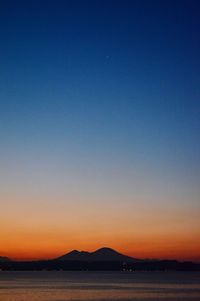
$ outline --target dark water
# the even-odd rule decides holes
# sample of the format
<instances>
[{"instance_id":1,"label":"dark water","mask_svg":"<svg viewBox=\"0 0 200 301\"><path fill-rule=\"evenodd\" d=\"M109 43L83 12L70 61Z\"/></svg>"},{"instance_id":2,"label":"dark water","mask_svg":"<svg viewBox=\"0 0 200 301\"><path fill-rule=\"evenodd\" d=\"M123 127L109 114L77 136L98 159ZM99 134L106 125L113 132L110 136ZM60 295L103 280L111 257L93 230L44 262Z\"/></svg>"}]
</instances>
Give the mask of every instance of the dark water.
<instances>
[{"instance_id":1,"label":"dark water","mask_svg":"<svg viewBox=\"0 0 200 301\"><path fill-rule=\"evenodd\" d=\"M69 272L59 271L57 272L0 272L0 301L76 301L81 300L87 301L91 300L96 301L109 301L113 300L122 301L138 300L143 301L167 300L179 301L183 300L187 301L194 300L200 300L200 273L186 272L109 272Z\"/></svg>"}]
</instances>

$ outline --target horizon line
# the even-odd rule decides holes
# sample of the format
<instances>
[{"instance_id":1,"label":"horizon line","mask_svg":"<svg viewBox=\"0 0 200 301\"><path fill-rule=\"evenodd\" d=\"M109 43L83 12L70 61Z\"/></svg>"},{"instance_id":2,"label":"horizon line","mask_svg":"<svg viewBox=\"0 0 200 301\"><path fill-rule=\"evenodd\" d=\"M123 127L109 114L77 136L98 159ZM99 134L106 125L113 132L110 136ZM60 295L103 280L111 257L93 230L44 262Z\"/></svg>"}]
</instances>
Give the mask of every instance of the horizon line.
<instances>
[{"instance_id":1,"label":"horizon line","mask_svg":"<svg viewBox=\"0 0 200 301\"><path fill-rule=\"evenodd\" d=\"M158 261L167 260L172 261L187 262L200 263L200 259L188 259L179 257L167 257L169 256L163 257L142 257L144 256L139 257L132 255L127 254L123 252L124 253L122 253L117 250L113 248L104 246L105 247L100 247L96 249L93 251L82 250L74 249L70 249L72 250L64 253L64 250L63 253L59 255L50 256L42 257L25 257L27 256L19 257L15 257L11 256L3 255L0 254L0 258L5 258L11 261L18 262L23 262L42 261L46 261L55 260L70 253L74 251L76 251L80 253L83 252L87 252L90 254L102 249L109 249L114 251L122 255L135 259L147 261L151 260L154 261Z\"/></svg>"}]
</instances>

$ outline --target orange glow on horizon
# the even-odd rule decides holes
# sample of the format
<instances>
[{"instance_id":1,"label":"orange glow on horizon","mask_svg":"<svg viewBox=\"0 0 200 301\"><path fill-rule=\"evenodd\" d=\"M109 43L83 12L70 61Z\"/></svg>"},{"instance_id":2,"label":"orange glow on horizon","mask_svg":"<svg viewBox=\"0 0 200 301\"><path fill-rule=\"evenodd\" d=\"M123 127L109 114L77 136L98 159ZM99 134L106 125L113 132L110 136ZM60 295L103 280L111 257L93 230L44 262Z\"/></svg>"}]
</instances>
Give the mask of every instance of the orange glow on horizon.
<instances>
[{"instance_id":1,"label":"orange glow on horizon","mask_svg":"<svg viewBox=\"0 0 200 301\"><path fill-rule=\"evenodd\" d=\"M200 249L199 234L200 224L198 210L185 208L173 208L173 212L168 209L156 206L156 208L152 206L148 208L139 201L126 206L119 203L114 209L111 203L105 203L99 202L77 207L77 202L72 202L70 206L58 201L57 206L52 202L42 203L39 198L36 202L27 203L22 200L24 206L20 206L24 211L17 208L10 210L11 206L11 200L5 203L4 212L0 220L0 256L6 256L12 259L19 260L27 260L48 259L55 258L69 252L74 249L89 251L93 251L99 248L107 246L127 255L138 258L174 259L200 261ZM48 210L45 209L48 203Z\"/></svg>"},{"instance_id":2,"label":"orange glow on horizon","mask_svg":"<svg viewBox=\"0 0 200 301\"><path fill-rule=\"evenodd\" d=\"M79 240L75 243L74 241L70 242L56 241L42 242L38 244L34 241L16 241L0 247L0 252L1 256L6 256L14 260L25 260L52 259L58 257L67 253L74 249L91 252L102 247L110 247L123 254L137 258L146 259L144 258L155 259L170 259L185 260L200 261L199 251L200 249L200 243L195 243L195 236L192 241L190 237L190 242L185 240L177 240L177 238L169 239L163 239L158 240L158 238L150 239L145 238L135 239L131 242L123 241L122 239L117 241L111 240L98 240L95 244L94 240L88 242Z\"/></svg>"}]
</instances>

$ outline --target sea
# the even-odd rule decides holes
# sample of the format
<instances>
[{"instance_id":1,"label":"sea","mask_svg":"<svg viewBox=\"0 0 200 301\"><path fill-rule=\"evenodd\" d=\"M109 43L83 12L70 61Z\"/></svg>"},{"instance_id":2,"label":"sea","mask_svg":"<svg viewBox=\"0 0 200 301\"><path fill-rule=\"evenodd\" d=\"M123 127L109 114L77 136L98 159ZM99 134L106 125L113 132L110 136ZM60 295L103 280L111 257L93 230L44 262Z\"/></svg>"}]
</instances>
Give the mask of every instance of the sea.
<instances>
[{"instance_id":1,"label":"sea","mask_svg":"<svg viewBox=\"0 0 200 301\"><path fill-rule=\"evenodd\" d=\"M84 271L80 272L58 271L32 271L30 272L0 271L0 301L90 301L128 301L132 300L143 301L154 301L158 300L167 301L184 301L200 300L200 272L111 272L98 272Z\"/></svg>"}]
</instances>

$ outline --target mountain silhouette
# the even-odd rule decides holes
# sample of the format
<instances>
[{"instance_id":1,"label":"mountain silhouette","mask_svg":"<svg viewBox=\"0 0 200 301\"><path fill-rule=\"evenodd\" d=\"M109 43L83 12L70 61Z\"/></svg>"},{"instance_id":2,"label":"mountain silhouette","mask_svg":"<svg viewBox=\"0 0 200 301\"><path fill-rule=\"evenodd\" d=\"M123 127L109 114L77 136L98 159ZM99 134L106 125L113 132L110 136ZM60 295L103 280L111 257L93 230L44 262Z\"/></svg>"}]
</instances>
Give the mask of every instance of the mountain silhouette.
<instances>
[{"instance_id":1,"label":"mountain silhouette","mask_svg":"<svg viewBox=\"0 0 200 301\"><path fill-rule=\"evenodd\" d=\"M14 261L6 257L0 257L0 270L5 271L33 271L37 270L40 271L44 270L49 271L53 270L76 271L145 271L164 271L168 270L177 271L200 271L200 263L188 262L182 262L175 260L158 260L154 259L150 260L146 259L138 259L127 256L116 251L110 248L103 247L93 252L80 251L74 250L60 257L53 259L48 260L28 261Z\"/></svg>"},{"instance_id":2,"label":"mountain silhouette","mask_svg":"<svg viewBox=\"0 0 200 301\"><path fill-rule=\"evenodd\" d=\"M141 260L134 258L133 258L120 253L110 248L104 247L93 252L81 251L74 250L60 257L56 258L57 260L68 261L108 261L133 262L137 262Z\"/></svg>"},{"instance_id":3,"label":"mountain silhouette","mask_svg":"<svg viewBox=\"0 0 200 301\"><path fill-rule=\"evenodd\" d=\"M7 257L0 256L0 262L6 262L11 260Z\"/></svg>"},{"instance_id":4,"label":"mountain silhouette","mask_svg":"<svg viewBox=\"0 0 200 301\"><path fill-rule=\"evenodd\" d=\"M58 258L55 259L63 260L67 260L82 261L88 261L88 260L90 253L86 251L82 251L74 250Z\"/></svg>"}]
</instances>

